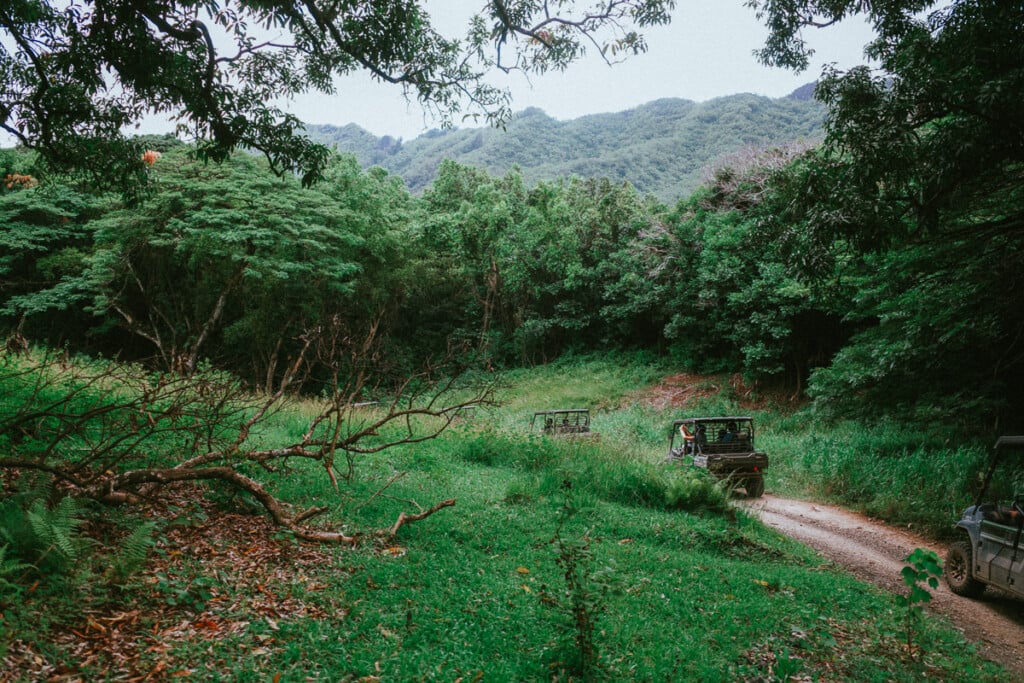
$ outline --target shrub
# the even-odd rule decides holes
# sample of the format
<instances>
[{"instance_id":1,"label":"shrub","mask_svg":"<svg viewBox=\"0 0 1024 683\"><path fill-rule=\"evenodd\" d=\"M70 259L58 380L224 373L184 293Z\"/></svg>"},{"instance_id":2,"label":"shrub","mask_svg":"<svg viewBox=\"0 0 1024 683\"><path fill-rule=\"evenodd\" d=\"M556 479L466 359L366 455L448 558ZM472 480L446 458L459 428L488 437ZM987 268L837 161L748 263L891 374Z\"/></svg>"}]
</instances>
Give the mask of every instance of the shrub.
<instances>
[{"instance_id":1,"label":"shrub","mask_svg":"<svg viewBox=\"0 0 1024 683\"><path fill-rule=\"evenodd\" d=\"M681 469L671 479L665 493L665 500L667 508L672 510L725 512L729 507L727 493L721 482L715 480L705 473L692 469Z\"/></svg>"}]
</instances>

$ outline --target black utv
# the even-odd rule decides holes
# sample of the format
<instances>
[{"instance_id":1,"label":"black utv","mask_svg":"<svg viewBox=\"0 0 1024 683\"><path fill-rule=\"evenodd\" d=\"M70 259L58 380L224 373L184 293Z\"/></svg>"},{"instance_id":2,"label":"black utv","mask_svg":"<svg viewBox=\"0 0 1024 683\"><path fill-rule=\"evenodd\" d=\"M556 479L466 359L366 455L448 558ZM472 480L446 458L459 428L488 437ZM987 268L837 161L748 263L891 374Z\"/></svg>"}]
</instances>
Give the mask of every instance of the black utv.
<instances>
[{"instance_id":1,"label":"black utv","mask_svg":"<svg viewBox=\"0 0 1024 683\"><path fill-rule=\"evenodd\" d=\"M725 416L690 418L675 420L670 430L668 459L673 460L689 461L692 466L704 468L720 479L726 479L745 489L748 497L760 497L764 491L763 471L768 465L768 455L755 449L753 419L746 416Z\"/></svg>"},{"instance_id":2,"label":"black utv","mask_svg":"<svg viewBox=\"0 0 1024 683\"><path fill-rule=\"evenodd\" d=\"M579 439L599 439L599 434L591 430L589 409L561 409L559 410L547 410L535 412L531 421L531 430L549 436Z\"/></svg>"}]
</instances>

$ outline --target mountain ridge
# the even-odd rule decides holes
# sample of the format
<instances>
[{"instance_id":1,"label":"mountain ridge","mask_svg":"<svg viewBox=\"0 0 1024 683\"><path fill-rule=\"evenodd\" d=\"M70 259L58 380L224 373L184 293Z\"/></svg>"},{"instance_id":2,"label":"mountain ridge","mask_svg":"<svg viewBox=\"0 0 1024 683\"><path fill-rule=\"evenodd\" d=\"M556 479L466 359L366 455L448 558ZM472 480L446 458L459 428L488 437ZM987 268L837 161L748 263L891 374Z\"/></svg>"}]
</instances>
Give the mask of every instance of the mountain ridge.
<instances>
[{"instance_id":1,"label":"mountain ridge","mask_svg":"<svg viewBox=\"0 0 1024 683\"><path fill-rule=\"evenodd\" d=\"M589 115L564 121L556 120L534 106L515 113L503 128L433 129L407 142L391 136L377 137L353 123L345 126L307 125L307 133L312 139L355 155L362 167L380 166L403 179L411 192L418 193L430 185L443 158L501 175L518 166L527 184L573 176L606 177L617 182L629 182L642 192L652 194L662 201L673 202L690 194L699 185L705 168L721 158L747 148L820 140L825 108L812 98L813 83L779 99L744 92L700 102L677 98L661 98L624 111Z\"/></svg>"}]
</instances>

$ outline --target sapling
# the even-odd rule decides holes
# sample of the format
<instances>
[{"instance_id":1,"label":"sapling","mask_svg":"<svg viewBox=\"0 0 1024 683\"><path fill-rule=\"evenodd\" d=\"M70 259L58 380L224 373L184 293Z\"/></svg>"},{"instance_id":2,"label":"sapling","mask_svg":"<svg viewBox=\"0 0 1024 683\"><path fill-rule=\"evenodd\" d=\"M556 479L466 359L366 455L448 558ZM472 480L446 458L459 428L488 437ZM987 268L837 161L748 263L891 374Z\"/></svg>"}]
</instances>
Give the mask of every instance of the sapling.
<instances>
[{"instance_id":1,"label":"sapling","mask_svg":"<svg viewBox=\"0 0 1024 683\"><path fill-rule=\"evenodd\" d=\"M908 609L905 616L907 649L912 658L921 651L919 646L915 649L913 641L915 630L920 621L924 603L930 602L932 598L931 592L920 583L924 582L932 589L937 589L942 572L941 560L935 552L920 548L916 548L905 560L909 564L902 569L901 573L909 594L897 596L897 604Z\"/></svg>"}]
</instances>

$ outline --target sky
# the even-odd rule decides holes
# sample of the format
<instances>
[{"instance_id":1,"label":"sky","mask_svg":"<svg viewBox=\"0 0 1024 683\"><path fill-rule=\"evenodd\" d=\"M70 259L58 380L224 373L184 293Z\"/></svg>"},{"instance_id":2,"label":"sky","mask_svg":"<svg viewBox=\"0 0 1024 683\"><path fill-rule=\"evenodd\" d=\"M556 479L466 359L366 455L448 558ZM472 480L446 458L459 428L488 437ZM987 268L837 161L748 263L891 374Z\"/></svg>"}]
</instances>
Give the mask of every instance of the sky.
<instances>
[{"instance_id":1,"label":"sky","mask_svg":"<svg viewBox=\"0 0 1024 683\"><path fill-rule=\"evenodd\" d=\"M609 67L598 54L590 53L563 73L552 73L527 81L521 74L496 74L492 83L511 89L513 112L536 106L555 119L567 120L591 114L623 111L660 98L681 98L700 102L737 93L753 93L778 98L817 78L824 64L835 63L842 69L864 63L863 48L873 36L870 26L856 18L826 29L812 29L805 35L815 52L810 69L801 73L761 65L751 53L762 46L768 32L742 0L678 0L671 25L643 30L650 50ZM409 140L440 125L427 118L416 102L406 103L399 86L372 81L367 75L340 79L336 95L311 94L279 104L307 123L343 126L352 122L378 136L389 135ZM485 3L481 0L427 0L426 6L438 31L450 37L463 35L470 16ZM468 122L465 127L482 125Z\"/></svg>"}]
</instances>

